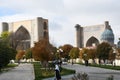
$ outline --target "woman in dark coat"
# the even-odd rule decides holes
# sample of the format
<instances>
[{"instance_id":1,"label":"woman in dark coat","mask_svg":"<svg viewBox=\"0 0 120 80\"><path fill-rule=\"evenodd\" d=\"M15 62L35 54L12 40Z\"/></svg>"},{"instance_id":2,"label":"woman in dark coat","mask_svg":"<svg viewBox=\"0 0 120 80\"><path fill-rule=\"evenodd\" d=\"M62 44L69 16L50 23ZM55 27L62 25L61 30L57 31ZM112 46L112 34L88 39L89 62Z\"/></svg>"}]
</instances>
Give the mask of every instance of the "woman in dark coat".
<instances>
[{"instance_id":1,"label":"woman in dark coat","mask_svg":"<svg viewBox=\"0 0 120 80\"><path fill-rule=\"evenodd\" d=\"M59 67L58 65L55 65L55 74L56 80L61 80L61 77Z\"/></svg>"}]
</instances>

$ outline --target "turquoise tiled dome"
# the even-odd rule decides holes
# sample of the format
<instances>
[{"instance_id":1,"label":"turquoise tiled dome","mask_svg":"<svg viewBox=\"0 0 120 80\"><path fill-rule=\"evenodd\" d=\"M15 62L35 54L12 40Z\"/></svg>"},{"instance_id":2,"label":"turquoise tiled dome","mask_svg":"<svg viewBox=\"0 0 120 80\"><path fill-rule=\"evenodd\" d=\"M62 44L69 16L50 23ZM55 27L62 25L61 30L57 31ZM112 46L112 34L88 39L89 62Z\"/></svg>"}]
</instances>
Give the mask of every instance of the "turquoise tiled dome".
<instances>
[{"instance_id":1,"label":"turquoise tiled dome","mask_svg":"<svg viewBox=\"0 0 120 80\"><path fill-rule=\"evenodd\" d=\"M112 30L110 29L104 29L106 30L102 33L101 38L101 40L104 41L113 42L114 44L114 35Z\"/></svg>"}]
</instances>

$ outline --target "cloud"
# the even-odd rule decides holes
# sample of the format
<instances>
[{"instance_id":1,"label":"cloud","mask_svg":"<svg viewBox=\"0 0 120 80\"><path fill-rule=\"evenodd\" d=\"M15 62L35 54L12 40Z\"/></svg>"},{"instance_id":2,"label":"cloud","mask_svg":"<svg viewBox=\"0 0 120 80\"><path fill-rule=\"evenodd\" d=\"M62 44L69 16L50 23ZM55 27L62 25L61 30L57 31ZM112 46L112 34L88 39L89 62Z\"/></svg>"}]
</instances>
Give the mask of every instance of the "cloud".
<instances>
[{"instance_id":1,"label":"cloud","mask_svg":"<svg viewBox=\"0 0 120 80\"><path fill-rule=\"evenodd\" d=\"M74 29L75 24L80 24L81 26L94 25L99 24L103 24L105 20L109 21L115 34L115 41L117 44L118 38L119 37L120 37L119 33L120 27L119 28L120 24L119 22L120 20L120 4L119 6L120 1L118 0L19 0L10 0L8 3L8 0L3 0L1 1L0 2L0 10L2 11L2 15L0 12L0 21L7 21L9 22L22 20L27 19L32 19L39 16L45 18L49 20L49 24L50 36L54 41L57 45L61 45L67 43L74 45L75 43L75 27Z\"/></svg>"}]
</instances>

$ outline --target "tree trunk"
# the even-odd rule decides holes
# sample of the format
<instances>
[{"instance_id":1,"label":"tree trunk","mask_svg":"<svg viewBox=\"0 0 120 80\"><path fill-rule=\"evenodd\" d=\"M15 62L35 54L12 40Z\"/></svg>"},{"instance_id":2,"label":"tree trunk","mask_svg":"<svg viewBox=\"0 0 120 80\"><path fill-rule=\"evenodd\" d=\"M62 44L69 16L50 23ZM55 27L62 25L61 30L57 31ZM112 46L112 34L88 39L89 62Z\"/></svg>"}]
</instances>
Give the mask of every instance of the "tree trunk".
<instances>
[{"instance_id":1,"label":"tree trunk","mask_svg":"<svg viewBox=\"0 0 120 80\"><path fill-rule=\"evenodd\" d=\"M73 64L73 58L72 60L72 66Z\"/></svg>"}]
</instances>

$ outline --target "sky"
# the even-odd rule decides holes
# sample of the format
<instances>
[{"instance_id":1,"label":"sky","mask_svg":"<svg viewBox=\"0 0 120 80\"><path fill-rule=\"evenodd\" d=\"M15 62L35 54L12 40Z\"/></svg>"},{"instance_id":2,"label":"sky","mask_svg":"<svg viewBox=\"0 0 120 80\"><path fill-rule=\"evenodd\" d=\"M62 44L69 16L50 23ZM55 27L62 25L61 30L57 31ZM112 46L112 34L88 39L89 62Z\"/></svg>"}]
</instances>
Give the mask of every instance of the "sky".
<instances>
[{"instance_id":1,"label":"sky","mask_svg":"<svg viewBox=\"0 0 120 80\"><path fill-rule=\"evenodd\" d=\"M33 19L37 17L42 17L49 20L49 34L51 43L55 45L56 46L58 46L66 44L70 44L74 46L76 46L76 40L75 35L76 37L75 27L73 27L77 24L79 24L82 26L87 26L91 25L104 24L104 21L109 21L109 23L111 26L113 30L113 32L115 36L115 42L116 44L119 40L118 39L120 36L120 4L120 0L0 0L0 22L11 22L23 20Z\"/></svg>"}]
</instances>

